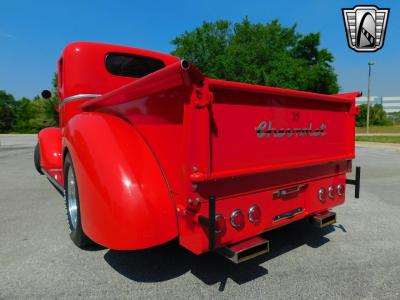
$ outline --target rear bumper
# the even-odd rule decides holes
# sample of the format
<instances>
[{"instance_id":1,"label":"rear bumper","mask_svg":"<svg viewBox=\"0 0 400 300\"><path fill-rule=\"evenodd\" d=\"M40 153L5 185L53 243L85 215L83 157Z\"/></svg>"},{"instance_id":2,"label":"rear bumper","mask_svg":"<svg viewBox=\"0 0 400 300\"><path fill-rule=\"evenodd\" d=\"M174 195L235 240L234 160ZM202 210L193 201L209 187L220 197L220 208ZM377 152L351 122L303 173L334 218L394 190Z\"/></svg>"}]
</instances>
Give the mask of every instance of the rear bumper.
<instances>
[{"instance_id":1,"label":"rear bumper","mask_svg":"<svg viewBox=\"0 0 400 300\"><path fill-rule=\"evenodd\" d=\"M256 236L240 242L233 245L226 246L218 249L217 252L231 261L237 264L251 259L269 252L269 240L266 239L260 236ZM312 216L310 219L311 224L318 228L323 228L335 223L336 221L336 213L330 211L326 211Z\"/></svg>"},{"instance_id":2,"label":"rear bumper","mask_svg":"<svg viewBox=\"0 0 400 300\"><path fill-rule=\"evenodd\" d=\"M287 225L293 222L325 212L334 207L343 204L345 200L345 191L340 195L336 194L331 198L327 196L323 202L318 199L318 191L322 186L326 189L331 186L337 187L339 185L346 186L346 173L341 173L334 176L322 178L305 182L299 182L286 186L277 187L267 190L255 191L250 193L218 198L211 196L202 206L198 213L192 213L186 210L178 217L185 218L189 226L180 231L180 243L194 253L199 254L219 249L231 245L233 245L279 227ZM240 209L246 217L245 224L243 228L239 230L235 229L230 223L230 218L232 211ZM259 206L261 210L261 220L257 223L250 222L248 216L249 208L255 205ZM224 234L215 234L215 215L223 215L225 220L226 228ZM290 193L294 189L295 193Z\"/></svg>"}]
</instances>

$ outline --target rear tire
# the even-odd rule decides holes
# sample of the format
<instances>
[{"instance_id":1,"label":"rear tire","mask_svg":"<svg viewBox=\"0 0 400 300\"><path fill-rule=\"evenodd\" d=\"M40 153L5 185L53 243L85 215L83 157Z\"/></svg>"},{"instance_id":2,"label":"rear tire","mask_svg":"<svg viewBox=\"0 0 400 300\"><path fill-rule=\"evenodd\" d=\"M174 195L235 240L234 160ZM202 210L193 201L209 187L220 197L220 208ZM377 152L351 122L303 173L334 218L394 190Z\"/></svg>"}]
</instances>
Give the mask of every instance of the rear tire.
<instances>
[{"instance_id":1,"label":"rear tire","mask_svg":"<svg viewBox=\"0 0 400 300\"><path fill-rule=\"evenodd\" d=\"M73 163L69 154L67 154L64 161L64 185L65 191L64 195L65 203L67 211L68 222L70 231L70 237L74 244L80 248L86 248L95 244L84 232L82 227L80 210L79 193L78 185L77 180L75 174Z\"/></svg>"},{"instance_id":2,"label":"rear tire","mask_svg":"<svg viewBox=\"0 0 400 300\"><path fill-rule=\"evenodd\" d=\"M34 150L34 164L36 169L38 173L42 175L44 174L41 168L40 157L40 152L39 143L37 143Z\"/></svg>"}]
</instances>

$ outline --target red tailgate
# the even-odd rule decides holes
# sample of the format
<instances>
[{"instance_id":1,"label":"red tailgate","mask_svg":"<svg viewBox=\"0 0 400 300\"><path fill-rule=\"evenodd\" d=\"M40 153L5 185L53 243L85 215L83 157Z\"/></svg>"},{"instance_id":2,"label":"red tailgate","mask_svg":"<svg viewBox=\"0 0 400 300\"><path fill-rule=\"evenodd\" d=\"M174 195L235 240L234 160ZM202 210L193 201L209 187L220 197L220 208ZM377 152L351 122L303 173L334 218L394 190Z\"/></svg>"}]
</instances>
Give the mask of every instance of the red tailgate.
<instances>
[{"instance_id":1,"label":"red tailgate","mask_svg":"<svg viewBox=\"0 0 400 300\"><path fill-rule=\"evenodd\" d=\"M297 167L354 158L354 131L355 97L357 93L340 95L324 95L237 83L224 81L210 80L209 88L213 95L212 113L211 156L211 177L215 178L256 172Z\"/></svg>"}]
</instances>

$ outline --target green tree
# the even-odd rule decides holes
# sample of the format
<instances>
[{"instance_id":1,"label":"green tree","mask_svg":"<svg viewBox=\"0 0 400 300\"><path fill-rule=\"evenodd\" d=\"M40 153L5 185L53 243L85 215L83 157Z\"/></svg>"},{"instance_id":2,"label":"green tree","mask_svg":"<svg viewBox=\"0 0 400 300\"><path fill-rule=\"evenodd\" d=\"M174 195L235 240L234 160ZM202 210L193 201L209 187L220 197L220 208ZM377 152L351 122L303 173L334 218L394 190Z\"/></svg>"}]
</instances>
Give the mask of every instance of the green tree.
<instances>
[{"instance_id":1,"label":"green tree","mask_svg":"<svg viewBox=\"0 0 400 300\"><path fill-rule=\"evenodd\" d=\"M31 119L35 117L36 113L33 108L31 100L27 98L23 97L16 102L16 107L15 111L16 115L16 121L12 131L15 131L21 133L31 133L32 131L29 123Z\"/></svg>"},{"instance_id":2,"label":"green tree","mask_svg":"<svg viewBox=\"0 0 400 300\"><path fill-rule=\"evenodd\" d=\"M372 125L380 126L391 125L392 123L389 119L381 104L370 105L370 117L369 124ZM360 108L360 112L356 117L356 126L359 127L365 127L366 125L367 113L367 104L362 104L358 107Z\"/></svg>"},{"instance_id":3,"label":"green tree","mask_svg":"<svg viewBox=\"0 0 400 300\"><path fill-rule=\"evenodd\" d=\"M12 131L20 133L35 133L45 127L58 126L58 112L54 109L57 104L58 106L57 82L57 74L54 74L52 81L52 97L49 99L44 99L38 96L37 96L32 100L24 97L16 101L12 95L8 94L4 91L0 91L0 133L4 133Z\"/></svg>"},{"instance_id":4,"label":"green tree","mask_svg":"<svg viewBox=\"0 0 400 300\"><path fill-rule=\"evenodd\" d=\"M13 128L15 124L16 120L16 105L17 105L16 101L12 95L7 93L3 90L0 90L0 133L5 133L10 132Z\"/></svg>"},{"instance_id":5,"label":"green tree","mask_svg":"<svg viewBox=\"0 0 400 300\"><path fill-rule=\"evenodd\" d=\"M296 25L289 27L282 26L277 19L265 24L259 23L253 24L246 17L242 22L233 24L225 20L213 22L205 22L199 27L190 32L186 32L178 36L170 42L176 47L172 54L189 60L208 77L264 85L275 86L287 88L331 94L338 92L339 88L336 75L332 66L333 56L327 49L320 49L320 33L314 33L303 35L296 31Z\"/></svg>"},{"instance_id":6,"label":"green tree","mask_svg":"<svg viewBox=\"0 0 400 300\"><path fill-rule=\"evenodd\" d=\"M52 81L52 88L51 90L52 96L51 98L46 100L45 105L45 113L49 119L50 121L51 126L58 126L59 122L59 115L58 111L56 111L55 107L59 104L58 93L58 77L57 73L54 73Z\"/></svg>"},{"instance_id":7,"label":"green tree","mask_svg":"<svg viewBox=\"0 0 400 300\"><path fill-rule=\"evenodd\" d=\"M49 99L44 99L38 96L37 96L31 101L32 109L34 112L34 116L28 121L29 131L32 132L37 132L46 127L50 127L55 125L54 121L51 117L49 109Z\"/></svg>"}]
</instances>

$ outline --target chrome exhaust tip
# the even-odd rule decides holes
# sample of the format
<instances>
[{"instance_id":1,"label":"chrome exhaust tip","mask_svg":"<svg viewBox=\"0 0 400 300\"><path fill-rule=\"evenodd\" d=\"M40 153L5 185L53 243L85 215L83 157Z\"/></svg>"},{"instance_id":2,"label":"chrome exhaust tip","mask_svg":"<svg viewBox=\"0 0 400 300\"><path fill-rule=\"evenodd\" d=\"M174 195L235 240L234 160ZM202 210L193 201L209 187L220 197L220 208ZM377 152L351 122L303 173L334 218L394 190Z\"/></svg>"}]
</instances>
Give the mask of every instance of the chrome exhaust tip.
<instances>
[{"instance_id":1,"label":"chrome exhaust tip","mask_svg":"<svg viewBox=\"0 0 400 300\"><path fill-rule=\"evenodd\" d=\"M269 252L269 241L263 238L259 237L256 237L240 242L236 244L225 247L218 249L218 253L227 258L236 264L249 260L253 258Z\"/></svg>"},{"instance_id":2,"label":"chrome exhaust tip","mask_svg":"<svg viewBox=\"0 0 400 300\"><path fill-rule=\"evenodd\" d=\"M310 221L312 225L319 228L323 228L330 225L334 223L336 223L336 213L334 212L327 211L320 213L310 217Z\"/></svg>"}]
</instances>

